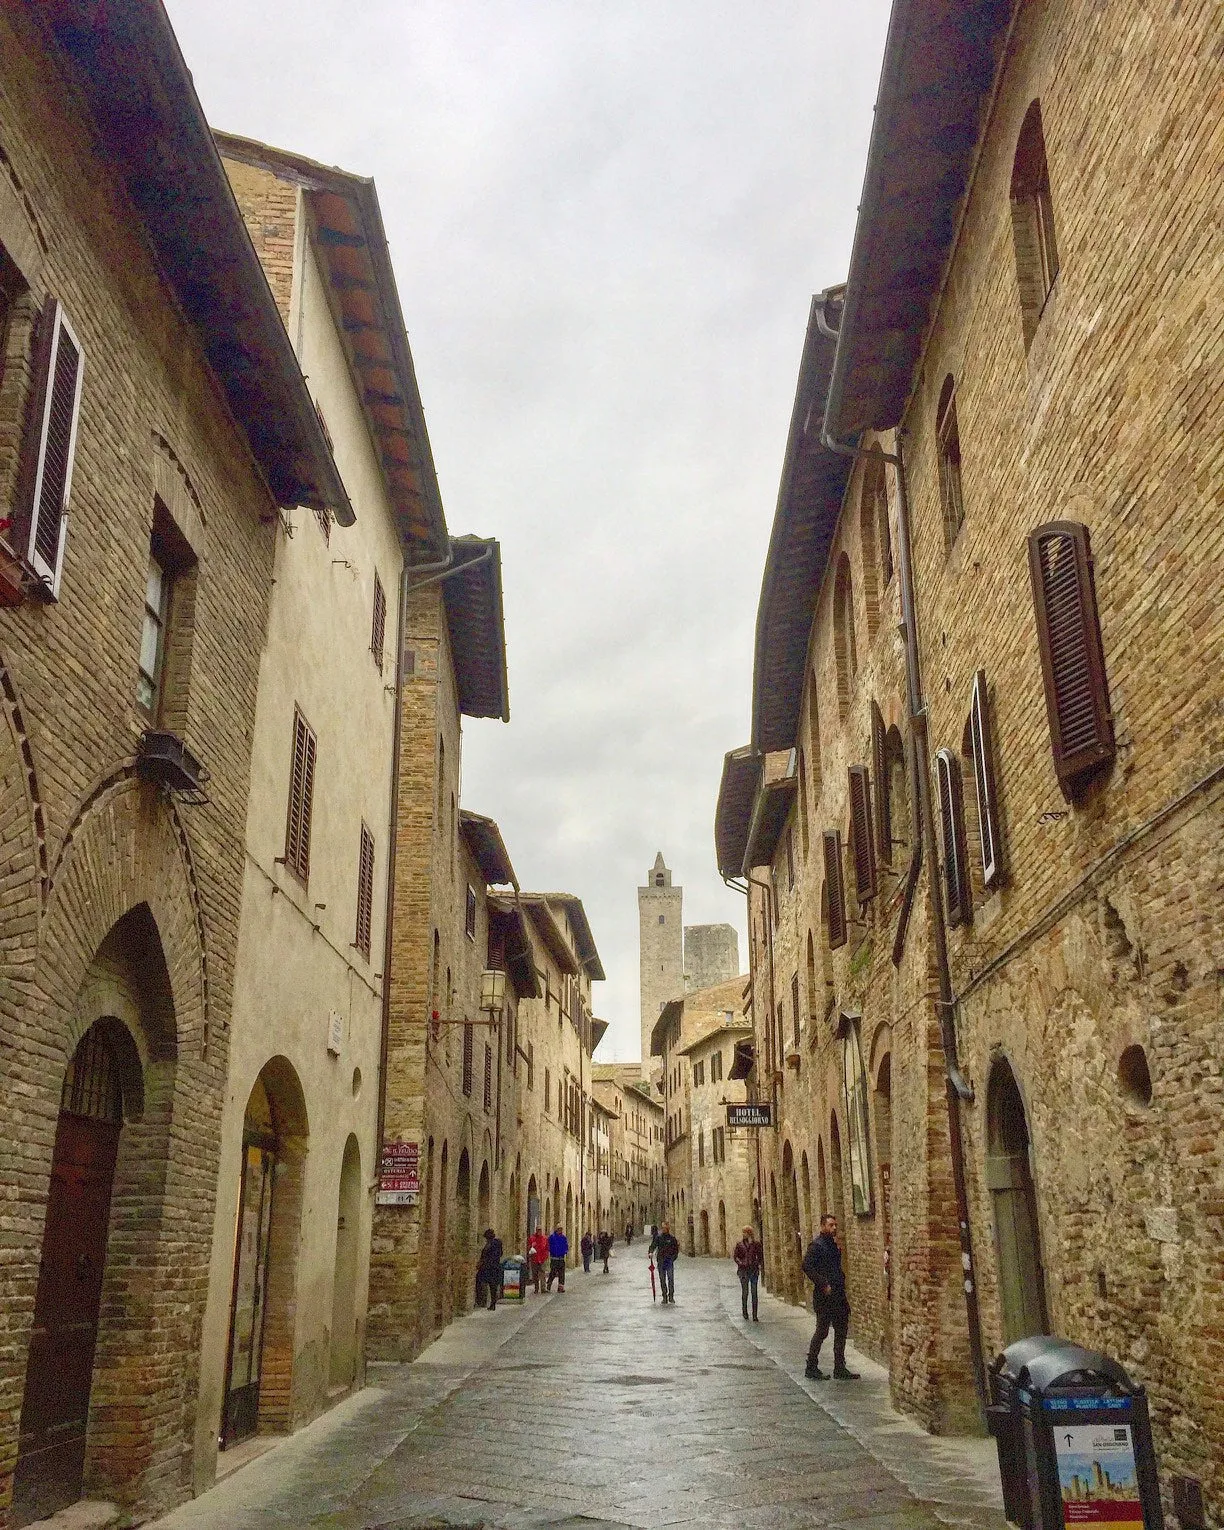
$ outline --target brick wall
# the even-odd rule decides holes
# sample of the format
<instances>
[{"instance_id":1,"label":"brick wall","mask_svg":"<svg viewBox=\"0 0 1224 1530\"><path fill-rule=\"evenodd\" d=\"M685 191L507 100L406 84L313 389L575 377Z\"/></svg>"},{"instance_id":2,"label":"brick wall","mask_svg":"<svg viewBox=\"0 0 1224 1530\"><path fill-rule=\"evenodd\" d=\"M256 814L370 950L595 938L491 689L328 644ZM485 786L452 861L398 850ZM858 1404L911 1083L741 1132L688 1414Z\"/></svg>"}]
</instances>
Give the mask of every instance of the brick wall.
<instances>
[{"instance_id":1,"label":"brick wall","mask_svg":"<svg viewBox=\"0 0 1224 1530\"><path fill-rule=\"evenodd\" d=\"M82 343L86 366L61 599L0 612L7 815L3 832L6 939L0 983L1 1076L7 1130L0 1165L9 1231L0 1312L0 1524L9 1501L55 1129L65 1065L92 1015L85 996L103 990L105 960L139 958L141 975L121 1014L141 1061L131 1078L144 1092L121 1136L90 1421L85 1485L148 1514L188 1493L198 1342L206 1285L237 919L257 667L272 561L271 503L176 306L163 289L123 192L116 186L28 14L6 11L0 27L3 54L22 60L0 99L1 170L32 210L45 241L26 302L31 310L50 290L59 296ZM155 488L164 488L167 452L196 513L182 511L198 553L190 691L177 719L189 745L211 770L207 805L177 808L135 780L132 758L143 726L134 699ZM7 371L0 439L10 451L24 378L21 366Z\"/></svg>"}]
</instances>

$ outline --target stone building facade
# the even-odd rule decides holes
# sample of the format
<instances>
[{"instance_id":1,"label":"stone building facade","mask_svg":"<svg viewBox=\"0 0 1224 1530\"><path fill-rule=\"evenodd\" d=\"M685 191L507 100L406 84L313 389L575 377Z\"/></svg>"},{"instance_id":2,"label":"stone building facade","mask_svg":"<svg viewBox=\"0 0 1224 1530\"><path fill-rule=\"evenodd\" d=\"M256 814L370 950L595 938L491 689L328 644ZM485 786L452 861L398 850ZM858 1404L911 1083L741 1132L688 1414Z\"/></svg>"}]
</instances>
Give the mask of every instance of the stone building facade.
<instances>
[{"instance_id":1,"label":"stone building facade","mask_svg":"<svg viewBox=\"0 0 1224 1530\"><path fill-rule=\"evenodd\" d=\"M753 745L726 759L718 822L720 861L751 874L756 1090L780 1110L765 1169L770 1282L799 1296L791 1250L825 1203L841 1214L860 1341L889 1361L895 1397L936 1430L975 1424L975 1347L987 1357L1019 1335L1047 1330L1113 1354L1149 1389L1163 1487L1187 1523L1219 1524L1224 1494L1224 1422L1218 1389L1222 1163L1219 854L1224 737L1220 725L1222 404L1206 380L1222 353L1211 177L1218 173L1219 104L1204 112L1212 7L1161 12L1060 2L987 7L978 20L901 3L890 32L848 284L816 299L758 621ZM962 1293L957 1173L962 1175L975 1303ZM941 144L938 177L898 145ZM911 654L897 632L912 570ZM797 570L819 590L814 609L791 584Z\"/></svg>"},{"instance_id":2,"label":"stone building facade","mask_svg":"<svg viewBox=\"0 0 1224 1530\"><path fill-rule=\"evenodd\" d=\"M0 24L6 78L0 101L0 508L3 521L0 687L3 691L4 874L0 1180L6 1205L6 1251L0 1297L0 1524L24 1524L89 1492L146 1517L190 1494L203 1321L233 1010L252 730L279 515L299 503L351 520L349 504L267 285L229 195L189 76L161 7L132 1L99 18L86 6L5 7Z\"/></svg>"},{"instance_id":3,"label":"stone building facade","mask_svg":"<svg viewBox=\"0 0 1224 1530\"><path fill-rule=\"evenodd\" d=\"M639 1076L639 1064L593 1064L592 1092L610 1114L611 1207L613 1231L620 1235L631 1224L636 1233L659 1222L663 1214L663 1108L660 1100L651 1097L650 1088Z\"/></svg>"},{"instance_id":4,"label":"stone building facade","mask_svg":"<svg viewBox=\"0 0 1224 1530\"><path fill-rule=\"evenodd\" d=\"M683 960L685 992L694 992L711 987L735 977L740 971L738 932L732 924L713 924L685 926L683 932Z\"/></svg>"},{"instance_id":5,"label":"stone building facade","mask_svg":"<svg viewBox=\"0 0 1224 1530\"><path fill-rule=\"evenodd\" d=\"M357 519L345 527L305 509L284 517L277 529L273 592L260 664L239 942L209 1306L205 1318L195 1475L198 1488L212 1480L217 1452L255 1432L287 1432L347 1394L364 1376L364 1329L375 1166L393 761L395 754L399 605L405 567L435 558L447 538L436 489L410 497L395 465L402 430L411 431L422 464L431 457L374 188L369 181L248 140L220 136L224 165L330 439ZM370 397L374 382L404 401L397 431ZM419 524L419 502L434 507ZM260 1218L272 1198L266 1233Z\"/></svg>"},{"instance_id":6,"label":"stone building facade","mask_svg":"<svg viewBox=\"0 0 1224 1530\"><path fill-rule=\"evenodd\" d=\"M726 1236L753 1207L753 1177L747 1141L742 1132L727 1133L725 1104L742 1102L746 1094L745 1085L731 1077L737 1043L753 1033L744 1019L745 978L737 977L665 1004L652 1034L652 1054L660 1059L664 1122L666 1216L687 1254L724 1254L736 1240Z\"/></svg>"}]
</instances>

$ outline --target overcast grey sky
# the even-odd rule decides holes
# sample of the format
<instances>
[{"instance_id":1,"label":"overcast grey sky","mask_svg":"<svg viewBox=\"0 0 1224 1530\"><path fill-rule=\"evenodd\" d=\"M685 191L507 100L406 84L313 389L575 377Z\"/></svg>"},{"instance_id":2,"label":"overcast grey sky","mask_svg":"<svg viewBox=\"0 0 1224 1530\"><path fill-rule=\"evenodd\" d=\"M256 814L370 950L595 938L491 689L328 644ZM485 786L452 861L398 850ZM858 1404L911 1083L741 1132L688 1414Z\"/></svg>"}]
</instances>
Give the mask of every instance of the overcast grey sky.
<instances>
[{"instance_id":1,"label":"overcast grey sky","mask_svg":"<svg viewBox=\"0 0 1224 1530\"><path fill-rule=\"evenodd\" d=\"M451 532L497 536L502 546L512 722L465 725L463 803L499 820L523 888L572 891L583 898L609 978L595 989L596 1012L612 1022L600 1058L638 1055L637 889L659 848L685 888L685 922L736 922L746 965L743 900L720 883L711 831L723 752L748 740L755 613L811 292L845 277L887 18L887 0L394 0L169 0L169 10L212 123L376 178Z\"/></svg>"}]
</instances>

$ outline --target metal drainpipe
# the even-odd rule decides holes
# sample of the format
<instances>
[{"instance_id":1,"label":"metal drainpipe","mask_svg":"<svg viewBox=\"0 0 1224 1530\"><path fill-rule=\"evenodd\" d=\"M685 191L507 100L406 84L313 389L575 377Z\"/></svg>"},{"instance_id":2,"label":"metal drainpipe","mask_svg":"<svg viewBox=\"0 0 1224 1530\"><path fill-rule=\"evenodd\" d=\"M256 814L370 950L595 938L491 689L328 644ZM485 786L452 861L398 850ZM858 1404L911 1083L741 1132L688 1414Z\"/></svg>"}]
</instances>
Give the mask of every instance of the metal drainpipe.
<instances>
[{"instance_id":1,"label":"metal drainpipe","mask_svg":"<svg viewBox=\"0 0 1224 1530\"><path fill-rule=\"evenodd\" d=\"M750 886L756 885L765 895L765 918L769 976L769 1010L767 1022L768 1049L772 1060L776 1007L775 976L773 954L773 891L771 883L759 880L749 871L745 879ZM761 1227L764 1232L767 1200L764 1187L759 1128L757 1130L758 1189L761 1211ZM774 1116L774 1128L776 1132L779 1105L776 1070L771 1067L770 1090ZM749 927L751 939L751 905L749 896Z\"/></svg>"},{"instance_id":2,"label":"metal drainpipe","mask_svg":"<svg viewBox=\"0 0 1224 1530\"><path fill-rule=\"evenodd\" d=\"M983 1420L988 1398L972 1243L960 1109L961 1101L972 1103L975 1093L959 1067L955 1022L956 1000L949 966L943 900L937 877L939 862L930 783L928 720L922 692L907 483L900 429L896 432L896 453L872 450L897 470L899 555L908 710L915 749L921 834L928 847L933 882L930 903L939 987L937 1010L945 1068L946 1102L971 1362L976 1396ZM833 437L826 425L822 425L821 442L828 449L856 459L867 452ZM820 332L837 342L839 337L818 306L816 317Z\"/></svg>"},{"instance_id":3,"label":"metal drainpipe","mask_svg":"<svg viewBox=\"0 0 1224 1530\"><path fill-rule=\"evenodd\" d=\"M386 1111L387 1069L389 1045L392 937L393 931L401 744L403 680L403 654L408 594L408 566L406 561L401 570L396 636L394 726L390 800L389 839L387 857L387 881L384 915L384 946L381 1004L380 1047L376 1143L376 1176L380 1167Z\"/></svg>"}]
</instances>

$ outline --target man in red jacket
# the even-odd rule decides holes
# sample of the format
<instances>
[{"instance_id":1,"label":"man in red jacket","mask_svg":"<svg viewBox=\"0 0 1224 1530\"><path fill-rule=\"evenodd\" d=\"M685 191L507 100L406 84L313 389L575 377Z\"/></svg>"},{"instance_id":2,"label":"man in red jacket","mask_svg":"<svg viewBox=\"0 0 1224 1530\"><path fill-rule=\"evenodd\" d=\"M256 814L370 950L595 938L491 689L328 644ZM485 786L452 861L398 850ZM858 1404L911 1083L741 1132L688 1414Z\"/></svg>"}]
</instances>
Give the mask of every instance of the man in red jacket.
<instances>
[{"instance_id":1,"label":"man in red jacket","mask_svg":"<svg viewBox=\"0 0 1224 1530\"><path fill-rule=\"evenodd\" d=\"M752 1321L758 1321L758 1283L763 1264L763 1247L755 1237L753 1226L747 1225L742 1230L742 1239L734 1246L733 1257L741 1287L743 1314L745 1321L749 1316L749 1293L751 1293Z\"/></svg>"}]
</instances>

